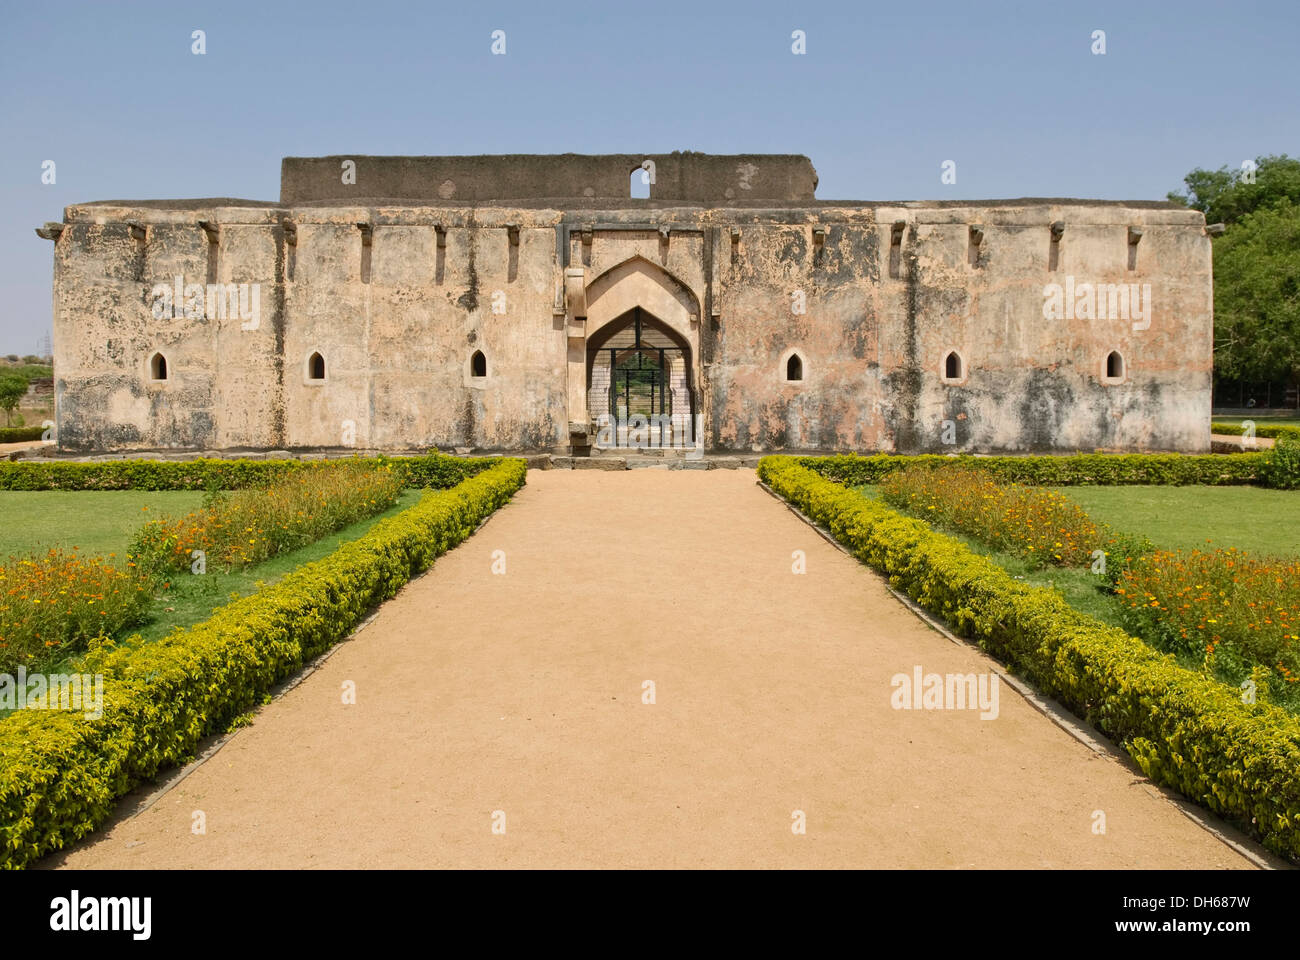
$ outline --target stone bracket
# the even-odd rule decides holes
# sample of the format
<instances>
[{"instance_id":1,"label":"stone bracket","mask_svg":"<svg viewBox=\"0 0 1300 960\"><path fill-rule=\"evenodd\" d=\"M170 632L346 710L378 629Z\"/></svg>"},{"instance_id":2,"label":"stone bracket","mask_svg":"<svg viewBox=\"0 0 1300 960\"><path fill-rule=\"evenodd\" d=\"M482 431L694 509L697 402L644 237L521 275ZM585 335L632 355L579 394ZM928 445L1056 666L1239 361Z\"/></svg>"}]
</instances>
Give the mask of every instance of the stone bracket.
<instances>
[{"instance_id":1,"label":"stone bracket","mask_svg":"<svg viewBox=\"0 0 1300 960\"><path fill-rule=\"evenodd\" d=\"M571 323L585 318L587 314L585 271L580 267L567 267L564 274L564 286L566 311Z\"/></svg>"}]
</instances>

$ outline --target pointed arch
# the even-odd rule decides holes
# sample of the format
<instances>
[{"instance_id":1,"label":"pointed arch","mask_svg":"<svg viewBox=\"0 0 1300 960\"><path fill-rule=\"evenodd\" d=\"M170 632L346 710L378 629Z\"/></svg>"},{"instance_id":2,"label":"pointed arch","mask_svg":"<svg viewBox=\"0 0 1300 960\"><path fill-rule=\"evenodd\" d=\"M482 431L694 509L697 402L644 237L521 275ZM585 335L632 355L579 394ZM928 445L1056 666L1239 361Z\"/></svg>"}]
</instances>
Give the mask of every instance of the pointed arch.
<instances>
[{"instance_id":1,"label":"pointed arch","mask_svg":"<svg viewBox=\"0 0 1300 960\"><path fill-rule=\"evenodd\" d=\"M698 322L701 313L699 299L688 285L659 265L637 254L610 268L591 281L586 288L587 298L586 336L590 337L604 326L622 317L631 309L639 307L652 314L693 345L696 337L691 325Z\"/></svg>"}]
</instances>

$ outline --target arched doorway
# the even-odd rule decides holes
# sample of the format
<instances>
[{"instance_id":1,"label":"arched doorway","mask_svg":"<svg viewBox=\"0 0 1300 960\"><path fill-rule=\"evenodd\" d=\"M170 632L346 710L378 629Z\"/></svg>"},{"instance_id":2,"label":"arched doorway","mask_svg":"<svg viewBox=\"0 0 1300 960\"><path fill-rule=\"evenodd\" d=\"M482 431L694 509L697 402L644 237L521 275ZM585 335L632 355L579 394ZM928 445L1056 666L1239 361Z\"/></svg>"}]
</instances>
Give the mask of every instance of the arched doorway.
<instances>
[{"instance_id":1,"label":"arched doorway","mask_svg":"<svg viewBox=\"0 0 1300 960\"><path fill-rule=\"evenodd\" d=\"M686 283L637 253L584 283L581 296L572 299L568 337L568 403L570 434L575 451L593 443L598 447L667 445L690 446L697 441L699 417L707 417L707 398L701 396L698 367L700 298Z\"/></svg>"},{"instance_id":2,"label":"arched doorway","mask_svg":"<svg viewBox=\"0 0 1300 960\"><path fill-rule=\"evenodd\" d=\"M598 425L598 447L688 447L694 442L692 427L695 410L691 378L691 352L689 343L659 318L637 306L603 327L587 344L588 411L591 421Z\"/></svg>"}]
</instances>

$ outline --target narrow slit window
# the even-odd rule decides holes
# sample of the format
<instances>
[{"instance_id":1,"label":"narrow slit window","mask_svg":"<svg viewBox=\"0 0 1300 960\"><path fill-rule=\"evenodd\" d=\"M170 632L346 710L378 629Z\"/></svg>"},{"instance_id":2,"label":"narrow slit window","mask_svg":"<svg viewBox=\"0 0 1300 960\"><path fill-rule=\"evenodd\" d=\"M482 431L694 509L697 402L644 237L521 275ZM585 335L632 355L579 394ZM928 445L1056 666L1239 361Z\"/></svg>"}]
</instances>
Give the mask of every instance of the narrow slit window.
<instances>
[{"instance_id":1,"label":"narrow slit window","mask_svg":"<svg viewBox=\"0 0 1300 960\"><path fill-rule=\"evenodd\" d=\"M166 359L161 353L155 353L150 360L150 376L153 381L166 381L168 378L168 367Z\"/></svg>"},{"instance_id":2,"label":"narrow slit window","mask_svg":"<svg viewBox=\"0 0 1300 960\"><path fill-rule=\"evenodd\" d=\"M362 244L360 268L360 279L363 284L371 283L372 245L373 241L373 226L369 223L357 223L361 233Z\"/></svg>"},{"instance_id":3,"label":"narrow slit window","mask_svg":"<svg viewBox=\"0 0 1300 960\"><path fill-rule=\"evenodd\" d=\"M475 351L471 359L471 374L475 377L487 377L487 362L485 356L482 351Z\"/></svg>"},{"instance_id":4,"label":"narrow slit window","mask_svg":"<svg viewBox=\"0 0 1300 960\"><path fill-rule=\"evenodd\" d=\"M901 274L901 247L905 225L905 221L897 221L892 225L889 259L889 277L894 278L899 278Z\"/></svg>"},{"instance_id":5,"label":"narrow slit window","mask_svg":"<svg viewBox=\"0 0 1300 960\"><path fill-rule=\"evenodd\" d=\"M287 280L291 282L295 280L296 264L297 234L296 224L285 220L283 224L283 233L284 237Z\"/></svg>"},{"instance_id":6,"label":"narrow slit window","mask_svg":"<svg viewBox=\"0 0 1300 960\"><path fill-rule=\"evenodd\" d=\"M318 352L313 352L308 361L308 378L314 380L324 380L326 375L325 361L322 355Z\"/></svg>"},{"instance_id":7,"label":"narrow slit window","mask_svg":"<svg viewBox=\"0 0 1300 960\"><path fill-rule=\"evenodd\" d=\"M792 382L803 381L803 366L802 361L798 354L793 354L788 359L786 363L786 380Z\"/></svg>"},{"instance_id":8,"label":"narrow slit window","mask_svg":"<svg viewBox=\"0 0 1300 960\"><path fill-rule=\"evenodd\" d=\"M948 353L944 362L944 377L948 380L958 380L962 379L962 362L960 356L954 351Z\"/></svg>"},{"instance_id":9,"label":"narrow slit window","mask_svg":"<svg viewBox=\"0 0 1300 960\"><path fill-rule=\"evenodd\" d=\"M206 277L207 283L212 284L218 282L219 264L219 233L216 225L208 221L201 221L200 225L204 231L207 242Z\"/></svg>"}]
</instances>

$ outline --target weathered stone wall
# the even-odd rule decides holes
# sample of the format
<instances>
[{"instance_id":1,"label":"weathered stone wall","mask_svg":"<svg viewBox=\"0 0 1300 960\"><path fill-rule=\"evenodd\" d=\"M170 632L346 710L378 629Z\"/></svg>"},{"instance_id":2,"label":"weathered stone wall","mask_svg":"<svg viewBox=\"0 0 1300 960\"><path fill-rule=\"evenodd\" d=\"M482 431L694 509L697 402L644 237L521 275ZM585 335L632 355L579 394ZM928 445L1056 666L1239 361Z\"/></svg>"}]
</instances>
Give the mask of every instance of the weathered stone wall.
<instances>
[{"instance_id":1,"label":"weathered stone wall","mask_svg":"<svg viewBox=\"0 0 1300 960\"><path fill-rule=\"evenodd\" d=\"M576 420L588 419L583 346L633 305L656 314L689 349L690 365L677 389L692 392L708 449L740 452L786 450L1023 451L1115 449L1208 451L1212 346L1211 248L1201 214L1164 205L1053 200L955 204L786 203L763 206L668 204L621 200L604 208L493 204L256 204L248 201L116 202L70 206L54 244L57 437L64 450L474 447L487 450L565 450ZM1044 319L1044 285L1073 283L1150 285L1150 323L1121 319ZM259 286L259 317L153 316L155 285L206 283L213 268L216 282ZM590 317L576 316L564 293L567 267L589 297ZM1105 358L1113 350L1123 356L1123 375L1108 381ZM944 379L944 357L953 350L961 357L960 377ZM149 363L155 352L166 357L168 379L155 382ZM325 379L312 380L307 359L316 352L325 359ZM786 382L790 354L799 355L803 380ZM486 357L487 376L474 377L470 360L477 349ZM1051 269L1052 224L1064 225Z\"/></svg>"},{"instance_id":2,"label":"weathered stone wall","mask_svg":"<svg viewBox=\"0 0 1300 960\"><path fill-rule=\"evenodd\" d=\"M725 449L892 449L909 452L1137 449L1208 450L1212 353L1212 295L1209 242L1199 214L1182 210L1060 204L976 208L878 207L872 210L818 210L812 218L826 231L818 263L811 224L742 226L739 261L723 267L723 311L711 373L714 443ZM1133 319L1044 319L1044 285L1069 278L1080 284L1150 284L1149 328L1135 330ZM780 366L791 349L803 357L803 382L780 384ZM1118 383L1104 383L1105 359L1112 350L1122 355L1127 375ZM943 381L943 360L950 350L961 355L963 376L955 384ZM1052 222L1065 222L1055 271L1047 270ZM903 223L897 277L889 275L893 223ZM1130 226L1143 230L1133 271L1128 268ZM983 229L975 264L969 263L972 224ZM800 290L806 298L806 314L794 313L790 299Z\"/></svg>"},{"instance_id":3,"label":"weathered stone wall","mask_svg":"<svg viewBox=\"0 0 1300 960\"><path fill-rule=\"evenodd\" d=\"M818 177L808 157L789 155L713 155L678 151L670 154L630 155L511 155L412 157L341 156L282 159L281 203L298 204L310 201L347 201L361 196L391 200L472 203L558 198L624 200L628 197L630 175L649 160L654 169L654 182L649 191L654 199L673 202L709 202L729 200L760 200L790 203L813 202Z\"/></svg>"}]
</instances>

